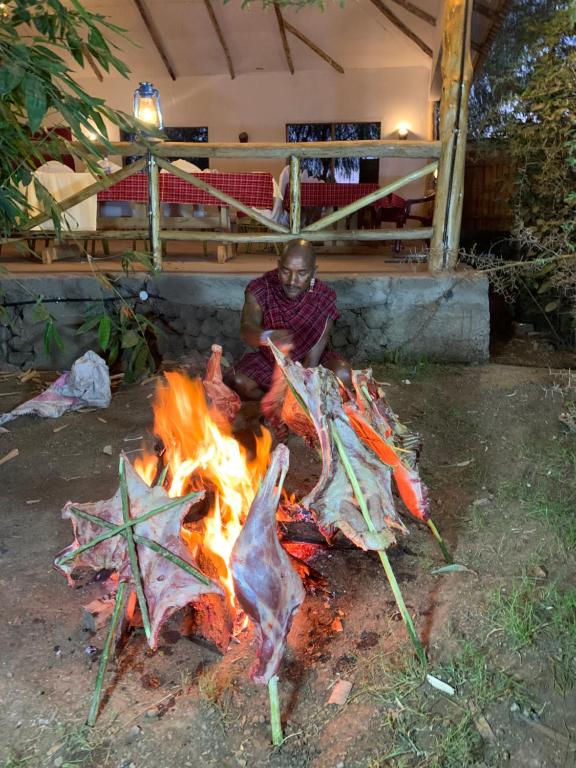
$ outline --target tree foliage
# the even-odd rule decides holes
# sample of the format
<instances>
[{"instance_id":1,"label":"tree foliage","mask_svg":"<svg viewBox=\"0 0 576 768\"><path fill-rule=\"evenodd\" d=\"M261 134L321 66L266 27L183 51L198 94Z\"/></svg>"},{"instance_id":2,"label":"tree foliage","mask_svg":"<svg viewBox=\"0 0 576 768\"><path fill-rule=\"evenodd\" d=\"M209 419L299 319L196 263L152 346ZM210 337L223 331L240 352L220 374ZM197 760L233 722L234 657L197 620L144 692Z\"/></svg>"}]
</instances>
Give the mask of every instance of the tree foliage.
<instances>
[{"instance_id":1,"label":"tree foliage","mask_svg":"<svg viewBox=\"0 0 576 768\"><path fill-rule=\"evenodd\" d=\"M22 186L33 183L32 170L44 162L46 156L58 158L72 151L68 141L52 133L40 130L43 124L70 126L73 138L83 146L82 156L92 170L98 172L94 146L82 131L82 127L99 133L105 146L108 142L105 120L128 129L134 123L129 117L108 108L103 100L90 95L79 86L74 77L73 62L82 66L90 59L106 72L113 70L126 77L128 69L115 54L114 47L105 36L110 33L123 34L123 30L112 24L100 14L90 12L76 0L65 6L60 0L8 0L5 17L0 26L0 231L4 235L28 217ZM38 197L51 211L58 227L57 208L46 191L37 184Z\"/></svg>"}]
</instances>

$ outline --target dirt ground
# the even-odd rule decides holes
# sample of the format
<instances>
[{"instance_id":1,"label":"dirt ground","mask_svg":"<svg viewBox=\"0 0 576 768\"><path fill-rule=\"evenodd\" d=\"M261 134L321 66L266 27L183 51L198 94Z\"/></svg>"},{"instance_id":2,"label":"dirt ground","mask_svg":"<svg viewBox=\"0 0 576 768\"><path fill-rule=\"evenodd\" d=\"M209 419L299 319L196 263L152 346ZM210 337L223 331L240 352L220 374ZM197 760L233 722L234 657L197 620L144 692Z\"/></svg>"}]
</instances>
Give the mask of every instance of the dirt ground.
<instances>
[{"instance_id":1,"label":"dirt ground","mask_svg":"<svg viewBox=\"0 0 576 768\"><path fill-rule=\"evenodd\" d=\"M389 552L402 592L428 653L428 668L418 666L378 558L357 550L320 549L311 564L327 578L331 594L308 595L294 623L279 680L285 741L279 749L271 746L267 691L248 679L255 652L250 629L223 655L179 635L180 616L175 616L163 630L158 651L148 651L142 631L134 631L109 677L104 704L95 729L84 727L105 630L92 634L82 628L82 606L102 594L103 584L91 581L74 589L52 567L53 556L73 539L70 522L59 518L64 502L109 498L117 487L117 455L120 450L135 451L150 429L154 382L116 389L110 409L67 415L55 421L19 418L0 437L0 459L16 447L20 454L0 466L3 505L0 547L0 582L3 608L0 629L0 753L4 768L27 766L138 768L270 766L278 768L462 768L473 767L553 768L576 765L576 634L574 437L558 416L569 407L572 389L569 371L492 363L484 366L378 366L375 370L400 418L424 436L421 472L432 496L432 515L463 571L434 574L445 562L429 531L410 521L410 534ZM290 438L292 465L287 488L299 495L311 487L320 467L317 459L298 439ZM0 379L0 404L5 411L36 391L34 381L22 384L16 376ZM326 703L339 679L354 683L346 705ZM453 687L454 695L441 692L425 680L427 672Z\"/></svg>"}]
</instances>

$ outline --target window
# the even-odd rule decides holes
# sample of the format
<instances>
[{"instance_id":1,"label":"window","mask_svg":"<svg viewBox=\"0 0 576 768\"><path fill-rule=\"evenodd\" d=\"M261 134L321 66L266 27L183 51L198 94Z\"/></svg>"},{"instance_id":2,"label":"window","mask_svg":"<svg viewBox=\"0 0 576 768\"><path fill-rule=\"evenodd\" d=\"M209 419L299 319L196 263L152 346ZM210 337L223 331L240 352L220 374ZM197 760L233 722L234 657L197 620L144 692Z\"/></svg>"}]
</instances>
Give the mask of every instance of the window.
<instances>
[{"instance_id":1,"label":"window","mask_svg":"<svg viewBox=\"0 0 576 768\"><path fill-rule=\"evenodd\" d=\"M163 131L168 141L177 142L208 142L208 127L165 127ZM209 158L199 158L187 157L186 160L202 169L209 168ZM121 141L131 141L135 139L135 134L121 130ZM133 162L138 158L135 157L126 157L126 164ZM177 156L166 158L171 162L181 158Z\"/></svg>"},{"instance_id":2,"label":"window","mask_svg":"<svg viewBox=\"0 0 576 768\"><path fill-rule=\"evenodd\" d=\"M325 141L378 140L381 134L381 122L343 122L341 123L304 123L286 124L286 136L288 142ZM379 173L379 162L377 158L345 158L311 158L302 160L302 168L306 170L309 175L327 181L350 182L377 182Z\"/></svg>"}]
</instances>

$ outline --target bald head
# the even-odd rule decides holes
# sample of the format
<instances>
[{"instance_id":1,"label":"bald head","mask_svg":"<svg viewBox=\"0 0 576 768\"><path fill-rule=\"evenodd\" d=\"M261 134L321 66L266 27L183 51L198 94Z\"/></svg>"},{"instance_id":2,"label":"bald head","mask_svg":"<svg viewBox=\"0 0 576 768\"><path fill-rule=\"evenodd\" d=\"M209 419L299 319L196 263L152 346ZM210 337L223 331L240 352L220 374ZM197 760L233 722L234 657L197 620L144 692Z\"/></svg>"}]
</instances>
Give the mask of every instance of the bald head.
<instances>
[{"instance_id":1,"label":"bald head","mask_svg":"<svg viewBox=\"0 0 576 768\"><path fill-rule=\"evenodd\" d=\"M285 292L289 298L296 298L304 292L309 290L311 281L315 274L316 268L316 262L315 253L312 245L309 241L302 239L296 239L288 242L278 263L278 275Z\"/></svg>"}]
</instances>

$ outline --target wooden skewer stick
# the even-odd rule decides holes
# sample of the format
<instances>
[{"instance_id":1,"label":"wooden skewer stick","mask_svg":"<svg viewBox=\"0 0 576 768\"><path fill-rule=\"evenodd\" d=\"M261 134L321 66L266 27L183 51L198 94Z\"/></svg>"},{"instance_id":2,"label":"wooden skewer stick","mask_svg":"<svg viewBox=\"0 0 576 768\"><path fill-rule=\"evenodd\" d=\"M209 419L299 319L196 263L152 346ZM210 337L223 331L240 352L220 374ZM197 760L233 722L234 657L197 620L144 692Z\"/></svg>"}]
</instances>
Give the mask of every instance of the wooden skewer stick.
<instances>
[{"instance_id":1,"label":"wooden skewer stick","mask_svg":"<svg viewBox=\"0 0 576 768\"><path fill-rule=\"evenodd\" d=\"M278 678L275 674L269 681L268 685L271 717L272 741L275 746L280 746L283 742L283 735L281 723L278 689Z\"/></svg>"},{"instance_id":2,"label":"wooden skewer stick","mask_svg":"<svg viewBox=\"0 0 576 768\"><path fill-rule=\"evenodd\" d=\"M125 608L126 602L126 598L127 582L121 581L118 586L113 613L103 649L98 670L95 688L87 720L88 726L94 726L97 718L101 698L103 683L111 652L116 644L118 627L121 622L121 618Z\"/></svg>"}]
</instances>

